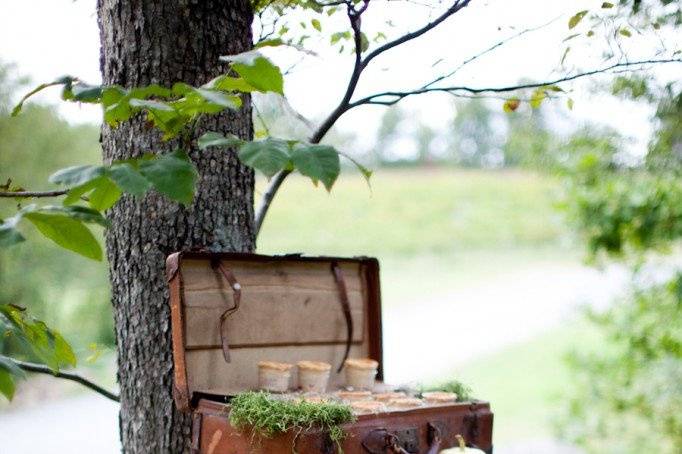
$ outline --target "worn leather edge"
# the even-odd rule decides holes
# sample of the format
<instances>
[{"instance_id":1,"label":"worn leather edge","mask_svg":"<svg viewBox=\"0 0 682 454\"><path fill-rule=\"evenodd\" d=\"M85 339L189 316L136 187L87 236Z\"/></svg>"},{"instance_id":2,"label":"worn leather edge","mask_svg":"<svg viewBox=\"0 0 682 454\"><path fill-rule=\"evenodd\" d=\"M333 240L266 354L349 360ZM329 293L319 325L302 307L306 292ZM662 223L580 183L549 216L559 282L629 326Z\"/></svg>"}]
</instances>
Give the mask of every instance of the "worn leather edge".
<instances>
[{"instance_id":1,"label":"worn leather edge","mask_svg":"<svg viewBox=\"0 0 682 454\"><path fill-rule=\"evenodd\" d=\"M185 351L184 314L182 308L182 279L179 268L182 255L180 252L169 255L166 261L166 270L170 293L171 324L172 330L172 346L174 362L174 373L173 396L178 410L182 412L189 412L191 409L191 397L189 392L185 356Z\"/></svg>"},{"instance_id":2,"label":"worn leather edge","mask_svg":"<svg viewBox=\"0 0 682 454\"><path fill-rule=\"evenodd\" d=\"M366 280L367 296L367 316L369 339L369 356L379 362L377 379L383 380L383 350L381 295L379 261L375 258L361 258L362 264L363 274Z\"/></svg>"}]
</instances>

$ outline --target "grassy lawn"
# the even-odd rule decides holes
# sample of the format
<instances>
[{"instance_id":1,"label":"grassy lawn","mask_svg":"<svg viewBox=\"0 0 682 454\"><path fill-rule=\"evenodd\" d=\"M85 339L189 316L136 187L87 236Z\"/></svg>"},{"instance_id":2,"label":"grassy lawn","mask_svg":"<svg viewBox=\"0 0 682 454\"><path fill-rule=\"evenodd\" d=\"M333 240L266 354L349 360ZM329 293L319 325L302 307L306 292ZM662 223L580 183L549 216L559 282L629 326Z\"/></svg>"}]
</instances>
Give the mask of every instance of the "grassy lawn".
<instances>
[{"instance_id":1,"label":"grassy lawn","mask_svg":"<svg viewBox=\"0 0 682 454\"><path fill-rule=\"evenodd\" d=\"M386 256L447 255L467 250L483 250L539 248L558 244L567 235L561 219L553 207L554 196L558 188L557 182L546 177L518 171L490 171L451 169L417 170L382 170L373 175L371 191L360 176L350 172L343 173L330 195L321 187L315 188L309 180L299 176L291 177L277 196L265 222L258 246L259 251L265 253L302 252L313 254L373 255ZM257 190L262 191L266 182L260 180Z\"/></svg>"},{"instance_id":2,"label":"grassy lawn","mask_svg":"<svg viewBox=\"0 0 682 454\"><path fill-rule=\"evenodd\" d=\"M568 352L577 349L582 351L599 348L600 336L585 323L576 321L542 335L530 341L507 347L495 353L468 363L454 371L453 375L465 382L471 384L475 395L482 399L491 402L495 416L494 434L496 443L501 443L527 439L552 438L552 424L559 411L564 407L563 401L570 389L570 374L565 362L565 357Z\"/></svg>"}]
</instances>

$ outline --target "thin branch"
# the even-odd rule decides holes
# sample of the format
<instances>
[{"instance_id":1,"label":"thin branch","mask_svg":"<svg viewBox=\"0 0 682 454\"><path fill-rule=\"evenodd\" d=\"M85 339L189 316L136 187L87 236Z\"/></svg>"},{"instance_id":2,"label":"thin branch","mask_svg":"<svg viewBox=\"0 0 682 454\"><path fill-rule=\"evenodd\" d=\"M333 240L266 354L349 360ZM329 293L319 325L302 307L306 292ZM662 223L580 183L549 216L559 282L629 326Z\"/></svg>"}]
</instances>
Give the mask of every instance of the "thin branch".
<instances>
[{"instance_id":1,"label":"thin branch","mask_svg":"<svg viewBox=\"0 0 682 454\"><path fill-rule=\"evenodd\" d=\"M362 63L362 70L369 64L369 62L381 54L395 47L419 37L431 30L469 4L471 0L456 0L448 9L435 19L417 30L406 34L375 49L365 57Z\"/></svg>"},{"instance_id":2,"label":"thin branch","mask_svg":"<svg viewBox=\"0 0 682 454\"><path fill-rule=\"evenodd\" d=\"M310 143L319 143L335 123L349 108L351 99L354 93L363 69L362 50L361 16L366 10L369 5L370 0L363 0L362 6L357 11L352 3L346 3L347 7L347 15L354 34L355 50L355 60L349 81L343 97L337 106L322 123L310 138ZM290 170L282 170L275 175L270 182L262 197L261 202L256 212L255 219L255 235L258 236L265 217L275 195L284 181L291 172Z\"/></svg>"},{"instance_id":3,"label":"thin branch","mask_svg":"<svg viewBox=\"0 0 682 454\"><path fill-rule=\"evenodd\" d=\"M528 33L540 30L550 25L558 20L562 16L559 16L541 25L535 27L527 28L517 33L503 39L482 51L466 59L450 72L437 77L424 85L420 88L427 88L443 80L451 77L461 70L462 68L480 58L492 52L498 48Z\"/></svg>"},{"instance_id":4,"label":"thin branch","mask_svg":"<svg viewBox=\"0 0 682 454\"><path fill-rule=\"evenodd\" d=\"M61 196L67 194L70 189L63 189L65 190L42 191L0 191L0 198L41 198Z\"/></svg>"},{"instance_id":5,"label":"thin branch","mask_svg":"<svg viewBox=\"0 0 682 454\"><path fill-rule=\"evenodd\" d=\"M370 104L390 106L409 96L435 92L448 93L466 92L472 94L497 93L513 92L513 91L536 88L547 86L555 85L599 74L607 73L615 69L655 64L682 63L682 59L662 59L660 60L648 60L616 63L609 66L543 82L522 84L500 87L493 87L477 88L465 86L435 87L430 87L422 88L410 91L388 91L367 96L356 101L350 104L349 109L362 105ZM390 98L383 100L380 98Z\"/></svg>"},{"instance_id":6,"label":"thin branch","mask_svg":"<svg viewBox=\"0 0 682 454\"><path fill-rule=\"evenodd\" d=\"M51 376L76 382L98 393L107 398L116 402L120 401L119 396L107 390L85 378L75 373L65 372L61 371L55 372L46 366L39 364L21 361L13 359L14 363L23 370L28 372L46 374Z\"/></svg>"}]
</instances>

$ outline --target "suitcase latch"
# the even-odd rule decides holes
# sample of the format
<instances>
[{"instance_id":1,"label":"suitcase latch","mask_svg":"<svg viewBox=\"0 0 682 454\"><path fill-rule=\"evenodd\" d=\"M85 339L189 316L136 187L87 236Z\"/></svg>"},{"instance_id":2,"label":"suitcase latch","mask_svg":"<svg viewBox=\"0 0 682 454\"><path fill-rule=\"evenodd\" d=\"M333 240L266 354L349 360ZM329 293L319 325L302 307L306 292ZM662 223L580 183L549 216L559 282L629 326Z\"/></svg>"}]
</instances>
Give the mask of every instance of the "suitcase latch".
<instances>
[{"instance_id":1,"label":"suitcase latch","mask_svg":"<svg viewBox=\"0 0 682 454\"><path fill-rule=\"evenodd\" d=\"M403 454L408 453L412 454L420 452L419 433L417 428L412 428L398 429L390 432L386 429L380 428L372 431L366 435L361 444L367 452L371 454Z\"/></svg>"}]
</instances>

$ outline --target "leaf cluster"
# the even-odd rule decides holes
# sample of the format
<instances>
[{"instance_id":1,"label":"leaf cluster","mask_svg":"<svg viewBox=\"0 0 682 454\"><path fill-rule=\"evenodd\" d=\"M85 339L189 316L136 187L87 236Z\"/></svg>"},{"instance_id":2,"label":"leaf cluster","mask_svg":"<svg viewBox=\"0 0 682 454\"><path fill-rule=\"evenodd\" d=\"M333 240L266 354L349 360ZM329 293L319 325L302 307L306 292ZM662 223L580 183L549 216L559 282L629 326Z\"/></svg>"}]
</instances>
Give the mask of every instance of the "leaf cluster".
<instances>
[{"instance_id":1,"label":"leaf cluster","mask_svg":"<svg viewBox=\"0 0 682 454\"><path fill-rule=\"evenodd\" d=\"M49 367L52 371L57 372L62 366L76 366L76 357L71 347L61 334L49 327L43 322L28 316L23 308L9 304L2 304L0 308L0 334L4 341L15 341L28 354L36 358ZM24 378L24 373L11 358L0 355L0 392L11 400L14 394L16 378Z\"/></svg>"},{"instance_id":2,"label":"leaf cluster","mask_svg":"<svg viewBox=\"0 0 682 454\"><path fill-rule=\"evenodd\" d=\"M295 401L274 398L269 394L262 392L244 392L233 397L230 402L230 423L238 429L251 431L254 436L272 437L290 431L298 433L309 430L321 430L327 433L332 441L339 444L346 435L341 425L355 421L354 416L350 407L344 404L336 403L312 403L301 400Z\"/></svg>"},{"instance_id":3,"label":"leaf cluster","mask_svg":"<svg viewBox=\"0 0 682 454\"><path fill-rule=\"evenodd\" d=\"M287 140L271 137L254 141L244 141L234 136L227 136L214 132L208 132L198 139L199 149L205 149L211 147L237 147L240 160L246 165L262 172L266 177L270 178L281 171L298 171L312 180L315 185L320 181L330 191L340 172L340 152L330 145L315 144L294 140ZM346 156L360 171L368 181L372 172L350 157Z\"/></svg>"},{"instance_id":4,"label":"leaf cluster","mask_svg":"<svg viewBox=\"0 0 682 454\"><path fill-rule=\"evenodd\" d=\"M24 96L12 111L12 115L18 115L30 97L51 86L62 86L62 98L67 101L101 104L105 123L114 128L138 115L144 115L149 126L162 131L164 140L179 138L183 148L192 148L197 121L203 115L215 115L227 110L238 110L242 104L241 94L255 92L283 94L283 78L279 68L256 50L234 55L219 58L228 64L231 72L222 75L199 87L179 82L168 88L156 84L128 89L118 86L95 86L86 84L71 76L64 76L52 82L39 85ZM17 215L0 223L0 248L15 244L24 239L17 227L22 218L30 221L42 234L61 246L90 258L102 260L101 249L91 233L76 214L103 212L113 206L124 193L142 197L151 187L174 201L189 205L193 199L198 173L184 149L178 148L175 152L161 155L147 154L139 158L123 160L100 166L79 166L62 169L51 176L50 181L68 188L61 212L54 207L22 209ZM281 171L290 172L295 170L311 178L314 184L321 182L327 190L331 189L340 172L340 153L331 146L275 138L253 141L245 141L233 136L229 137L210 131L196 141L201 150L208 147L239 148L238 156L244 164L262 172L269 178ZM349 157L367 179L372 173ZM90 208L76 205L84 200Z\"/></svg>"}]
</instances>

